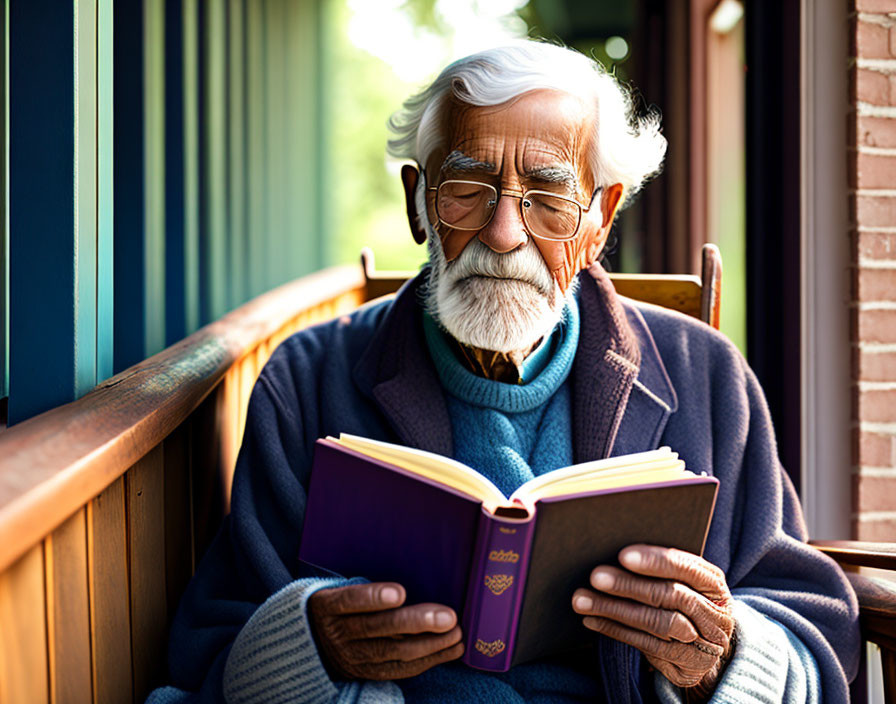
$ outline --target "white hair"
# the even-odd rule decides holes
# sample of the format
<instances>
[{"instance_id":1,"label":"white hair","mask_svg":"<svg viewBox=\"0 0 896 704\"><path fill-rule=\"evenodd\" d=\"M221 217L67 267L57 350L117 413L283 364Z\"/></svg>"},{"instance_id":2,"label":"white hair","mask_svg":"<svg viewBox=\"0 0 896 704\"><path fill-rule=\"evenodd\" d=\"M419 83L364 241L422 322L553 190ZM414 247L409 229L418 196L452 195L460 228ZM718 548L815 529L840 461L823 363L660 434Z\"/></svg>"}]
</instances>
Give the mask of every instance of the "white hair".
<instances>
[{"instance_id":1,"label":"white hair","mask_svg":"<svg viewBox=\"0 0 896 704\"><path fill-rule=\"evenodd\" d=\"M412 159L422 166L444 140L437 117L449 93L462 102L477 106L500 105L528 92L541 89L558 90L594 103L596 112L595 137L592 141L591 167L596 186L604 187L619 183L623 185L626 199L636 193L647 179L659 171L666 151L666 140L660 132L660 118L656 109L641 117L635 116L630 91L599 63L569 48L531 40L522 40L511 45L489 49L458 60L446 67L431 84L405 101L402 108L390 117L389 127L396 136L388 142L388 153L397 158Z\"/></svg>"}]
</instances>

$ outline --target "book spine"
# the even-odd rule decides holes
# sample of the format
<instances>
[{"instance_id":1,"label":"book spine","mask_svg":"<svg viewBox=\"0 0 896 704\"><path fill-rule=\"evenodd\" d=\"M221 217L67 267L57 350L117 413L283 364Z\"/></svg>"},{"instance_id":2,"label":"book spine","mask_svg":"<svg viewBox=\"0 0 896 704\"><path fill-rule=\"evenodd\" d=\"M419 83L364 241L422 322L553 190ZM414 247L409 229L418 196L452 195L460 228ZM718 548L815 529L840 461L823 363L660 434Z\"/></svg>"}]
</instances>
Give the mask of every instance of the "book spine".
<instances>
[{"instance_id":1,"label":"book spine","mask_svg":"<svg viewBox=\"0 0 896 704\"><path fill-rule=\"evenodd\" d=\"M469 582L462 626L465 637L465 653L462 661L473 667L491 671L507 671L510 667L525 585L534 528L534 520L505 519L482 511Z\"/></svg>"}]
</instances>

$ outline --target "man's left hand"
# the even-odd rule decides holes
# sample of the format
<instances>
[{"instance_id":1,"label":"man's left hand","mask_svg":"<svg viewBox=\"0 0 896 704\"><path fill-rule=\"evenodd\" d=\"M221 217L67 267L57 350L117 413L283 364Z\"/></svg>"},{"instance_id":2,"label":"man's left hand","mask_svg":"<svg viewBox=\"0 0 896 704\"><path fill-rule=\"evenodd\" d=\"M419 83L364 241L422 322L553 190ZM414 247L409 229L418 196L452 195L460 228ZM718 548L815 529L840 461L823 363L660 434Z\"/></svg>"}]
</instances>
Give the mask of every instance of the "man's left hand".
<instances>
[{"instance_id":1,"label":"man's left hand","mask_svg":"<svg viewBox=\"0 0 896 704\"><path fill-rule=\"evenodd\" d=\"M732 638L735 622L731 612L732 599L723 571L697 555L678 550L647 545L632 545L620 551L619 560L625 570L604 564L591 571L590 582L595 591L579 588L573 596L573 609L584 616L583 623L588 628L635 647L642 652L650 663L676 686L696 689L692 692L702 699L709 698L733 647Z\"/></svg>"}]
</instances>

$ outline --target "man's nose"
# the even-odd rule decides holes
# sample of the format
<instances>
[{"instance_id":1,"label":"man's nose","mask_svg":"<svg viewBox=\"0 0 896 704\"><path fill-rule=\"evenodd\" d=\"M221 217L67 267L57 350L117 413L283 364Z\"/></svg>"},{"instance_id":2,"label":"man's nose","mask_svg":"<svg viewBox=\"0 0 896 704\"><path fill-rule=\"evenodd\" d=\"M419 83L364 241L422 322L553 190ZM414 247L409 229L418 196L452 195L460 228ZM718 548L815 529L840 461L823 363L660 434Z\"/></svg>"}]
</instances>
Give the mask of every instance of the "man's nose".
<instances>
[{"instance_id":1,"label":"man's nose","mask_svg":"<svg viewBox=\"0 0 896 704\"><path fill-rule=\"evenodd\" d=\"M506 253L512 251L526 242L528 236L520 212L519 198L501 194L494 216L486 227L481 230L478 236L481 242L497 253Z\"/></svg>"}]
</instances>

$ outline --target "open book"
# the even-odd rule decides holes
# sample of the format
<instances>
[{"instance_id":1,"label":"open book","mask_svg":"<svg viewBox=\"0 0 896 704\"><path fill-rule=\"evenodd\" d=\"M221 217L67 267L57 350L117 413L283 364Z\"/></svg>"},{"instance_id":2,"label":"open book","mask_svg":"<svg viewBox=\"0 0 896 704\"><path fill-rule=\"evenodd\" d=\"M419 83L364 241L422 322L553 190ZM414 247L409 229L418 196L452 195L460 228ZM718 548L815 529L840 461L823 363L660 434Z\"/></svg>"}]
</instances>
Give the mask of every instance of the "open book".
<instances>
[{"instance_id":1,"label":"open book","mask_svg":"<svg viewBox=\"0 0 896 704\"><path fill-rule=\"evenodd\" d=\"M316 442L299 558L334 573L402 583L408 594L407 603L436 602L452 607L459 615L465 638L465 663L485 670L504 671L512 665L583 645L591 637L570 605L573 591L588 584L589 572L598 564L614 564L619 550L633 543L657 544L702 554L715 500L717 479L692 474L669 448L578 464L533 478L507 498L494 484L473 469L448 458L414 449L345 434Z\"/></svg>"}]
</instances>

